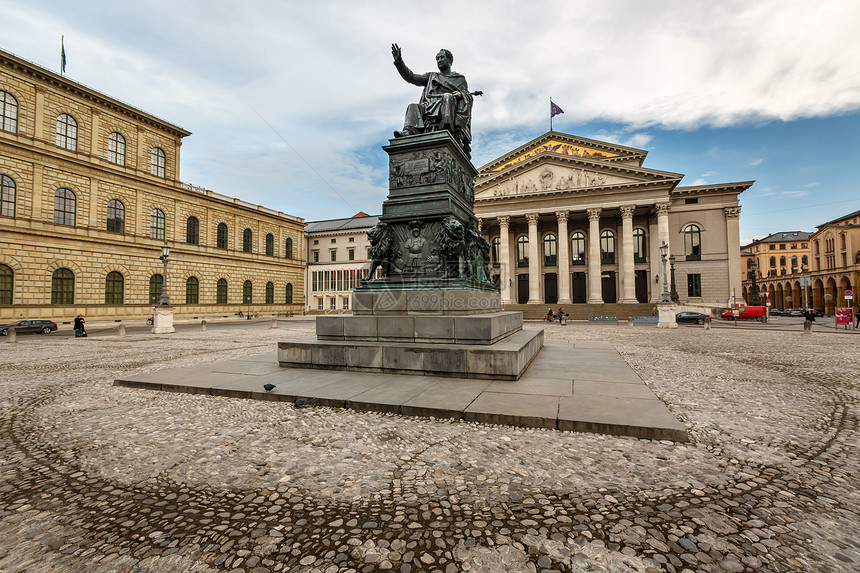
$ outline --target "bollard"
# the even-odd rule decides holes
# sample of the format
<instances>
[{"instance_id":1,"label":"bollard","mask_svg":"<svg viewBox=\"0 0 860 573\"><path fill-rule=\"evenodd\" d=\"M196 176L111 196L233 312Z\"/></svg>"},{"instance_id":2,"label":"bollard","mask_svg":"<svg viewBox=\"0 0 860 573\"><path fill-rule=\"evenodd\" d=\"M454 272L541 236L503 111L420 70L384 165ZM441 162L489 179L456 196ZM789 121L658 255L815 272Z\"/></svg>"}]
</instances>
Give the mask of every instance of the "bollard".
<instances>
[{"instance_id":1,"label":"bollard","mask_svg":"<svg viewBox=\"0 0 860 573\"><path fill-rule=\"evenodd\" d=\"M117 328L117 335L120 336L126 336L126 328L125 324L121 323L120 323Z\"/></svg>"},{"instance_id":2,"label":"bollard","mask_svg":"<svg viewBox=\"0 0 860 573\"><path fill-rule=\"evenodd\" d=\"M201 320L201 332L206 332L207 328L207 322L204 318L204 320Z\"/></svg>"},{"instance_id":3,"label":"bollard","mask_svg":"<svg viewBox=\"0 0 860 573\"><path fill-rule=\"evenodd\" d=\"M271 328L274 329L278 328L277 319L277 317L273 317L272 319L272 323Z\"/></svg>"},{"instance_id":4,"label":"bollard","mask_svg":"<svg viewBox=\"0 0 860 573\"><path fill-rule=\"evenodd\" d=\"M11 328L6 331L7 343L15 343L16 341L16 330L13 328Z\"/></svg>"},{"instance_id":5,"label":"bollard","mask_svg":"<svg viewBox=\"0 0 860 573\"><path fill-rule=\"evenodd\" d=\"M627 326L629 327L633 327L634 325L634 319L631 315L628 319Z\"/></svg>"},{"instance_id":6,"label":"bollard","mask_svg":"<svg viewBox=\"0 0 860 573\"><path fill-rule=\"evenodd\" d=\"M711 318L710 316L706 316L703 321L705 331L706 330L710 330L711 328Z\"/></svg>"},{"instance_id":7,"label":"bollard","mask_svg":"<svg viewBox=\"0 0 860 573\"><path fill-rule=\"evenodd\" d=\"M804 334L812 333L811 332L812 322L809 320L805 320L803 324Z\"/></svg>"}]
</instances>

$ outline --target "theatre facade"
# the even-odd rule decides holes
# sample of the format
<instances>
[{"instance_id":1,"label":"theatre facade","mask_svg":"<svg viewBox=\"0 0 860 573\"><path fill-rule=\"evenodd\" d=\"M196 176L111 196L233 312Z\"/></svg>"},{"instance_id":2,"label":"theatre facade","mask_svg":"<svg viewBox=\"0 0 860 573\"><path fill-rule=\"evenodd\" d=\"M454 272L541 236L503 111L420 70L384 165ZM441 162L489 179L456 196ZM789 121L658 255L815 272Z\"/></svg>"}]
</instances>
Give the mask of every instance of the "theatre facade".
<instances>
[{"instance_id":1,"label":"theatre facade","mask_svg":"<svg viewBox=\"0 0 860 573\"><path fill-rule=\"evenodd\" d=\"M614 315L635 314L658 301L663 287L663 270L659 247L665 240L674 262L674 282L678 303L688 307L721 308L742 295L739 231L739 194L753 185L752 181L704 185L681 186L682 174L642 167L648 151L556 132L550 132L481 167L476 181L475 208L483 235L491 244L492 274L500 286L502 303L511 308L518 304L544 311L547 305L569 305L566 310L575 314L599 314L611 305Z\"/></svg>"}]
</instances>

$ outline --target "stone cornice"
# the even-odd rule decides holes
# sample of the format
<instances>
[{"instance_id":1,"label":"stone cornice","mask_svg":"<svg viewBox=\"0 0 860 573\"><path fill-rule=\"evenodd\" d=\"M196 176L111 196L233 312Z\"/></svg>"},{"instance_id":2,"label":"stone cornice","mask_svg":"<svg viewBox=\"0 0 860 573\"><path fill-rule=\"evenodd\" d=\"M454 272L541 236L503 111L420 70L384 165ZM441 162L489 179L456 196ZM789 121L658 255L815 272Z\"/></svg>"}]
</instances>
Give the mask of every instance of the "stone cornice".
<instances>
[{"instance_id":1,"label":"stone cornice","mask_svg":"<svg viewBox=\"0 0 860 573\"><path fill-rule=\"evenodd\" d=\"M725 192L741 193L753 185L756 182L755 181L735 182L706 185L690 186L676 186L672 191L672 195L690 195L714 193Z\"/></svg>"},{"instance_id":2,"label":"stone cornice","mask_svg":"<svg viewBox=\"0 0 860 573\"><path fill-rule=\"evenodd\" d=\"M178 138L189 136L191 132L129 105L86 86L54 73L24 59L4 51L0 50L0 65L14 70L30 78L37 86L37 90L45 88L38 83L49 85L53 88L67 92L75 97L126 116L138 122L142 123Z\"/></svg>"}]
</instances>

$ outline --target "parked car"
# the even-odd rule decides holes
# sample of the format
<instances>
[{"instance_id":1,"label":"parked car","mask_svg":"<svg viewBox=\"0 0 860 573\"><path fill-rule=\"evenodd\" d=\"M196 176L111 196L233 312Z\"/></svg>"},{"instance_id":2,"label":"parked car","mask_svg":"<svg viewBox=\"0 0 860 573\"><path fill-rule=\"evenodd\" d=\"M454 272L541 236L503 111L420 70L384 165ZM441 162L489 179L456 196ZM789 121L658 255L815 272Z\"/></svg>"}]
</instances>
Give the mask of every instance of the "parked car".
<instances>
[{"instance_id":1,"label":"parked car","mask_svg":"<svg viewBox=\"0 0 860 573\"><path fill-rule=\"evenodd\" d=\"M676 314L676 322L681 323L704 324L705 319L710 315L702 314L703 313L684 311L686 312L680 312Z\"/></svg>"},{"instance_id":2,"label":"parked car","mask_svg":"<svg viewBox=\"0 0 860 573\"><path fill-rule=\"evenodd\" d=\"M786 316L795 317L803 317L805 313L804 309L789 309Z\"/></svg>"},{"instance_id":3,"label":"parked car","mask_svg":"<svg viewBox=\"0 0 860 573\"><path fill-rule=\"evenodd\" d=\"M813 309L813 313L815 317L822 317L824 316L824 312L820 310L816 309Z\"/></svg>"},{"instance_id":4,"label":"parked car","mask_svg":"<svg viewBox=\"0 0 860 573\"><path fill-rule=\"evenodd\" d=\"M767 315L767 308L764 306L746 306L739 309L738 319L754 319L760 322L764 322ZM725 320L734 320L735 318L732 311L731 310L724 312L720 317Z\"/></svg>"},{"instance_id":5,"label":"parked car","mask_svg":"<svg viewBox=\"0 0 860 573\"><path fill-rule=\"evenodd\" d=\"M786 312L782 309L780 309L772 308L769 313L770 316L787 316Z\"/></svg>"},{"instance_id":6,"label":"parked car","mask_svg":"<svg viewBox=\"0 0 860 573\"><path fill-rule=\"evenodd\" d=\"M13 324L9 324L0 326L0 335L4 336L8 334L8 329L13 328L15 329L16 333L36 333L47 334L53 331L56 331L58 327L53 321L47 320L24 320Z\"/></svg>"}]
</instances>

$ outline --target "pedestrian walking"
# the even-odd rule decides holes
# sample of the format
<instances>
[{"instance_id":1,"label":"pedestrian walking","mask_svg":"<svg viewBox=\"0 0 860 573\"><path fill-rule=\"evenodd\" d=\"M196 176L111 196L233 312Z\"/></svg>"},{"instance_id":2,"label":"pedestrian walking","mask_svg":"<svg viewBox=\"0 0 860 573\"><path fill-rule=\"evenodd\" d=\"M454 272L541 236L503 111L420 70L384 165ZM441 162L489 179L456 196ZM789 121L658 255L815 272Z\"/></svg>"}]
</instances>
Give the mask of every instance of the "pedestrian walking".
<instances>
[{"instance_id":1,"label":"pedestrian walking","mask_svg":"<svg viewBox=\"0 0 860 573\"><path fill-rule=\"evenodd\" d=\"M74 320L74 327L75 337L88 337L84 326L85 320L80 313Z\"/></svg>"},{"instance_id":2,"label":"pedestrian walking","mask_svg":"<svg viewBox=\"0 0 860 573\"><path fill-rule=\"evenodd\" d=\"M855 330L859 328L860 328L860 307L856 310L855 319Z\"/></svg>"}]
</instances>

